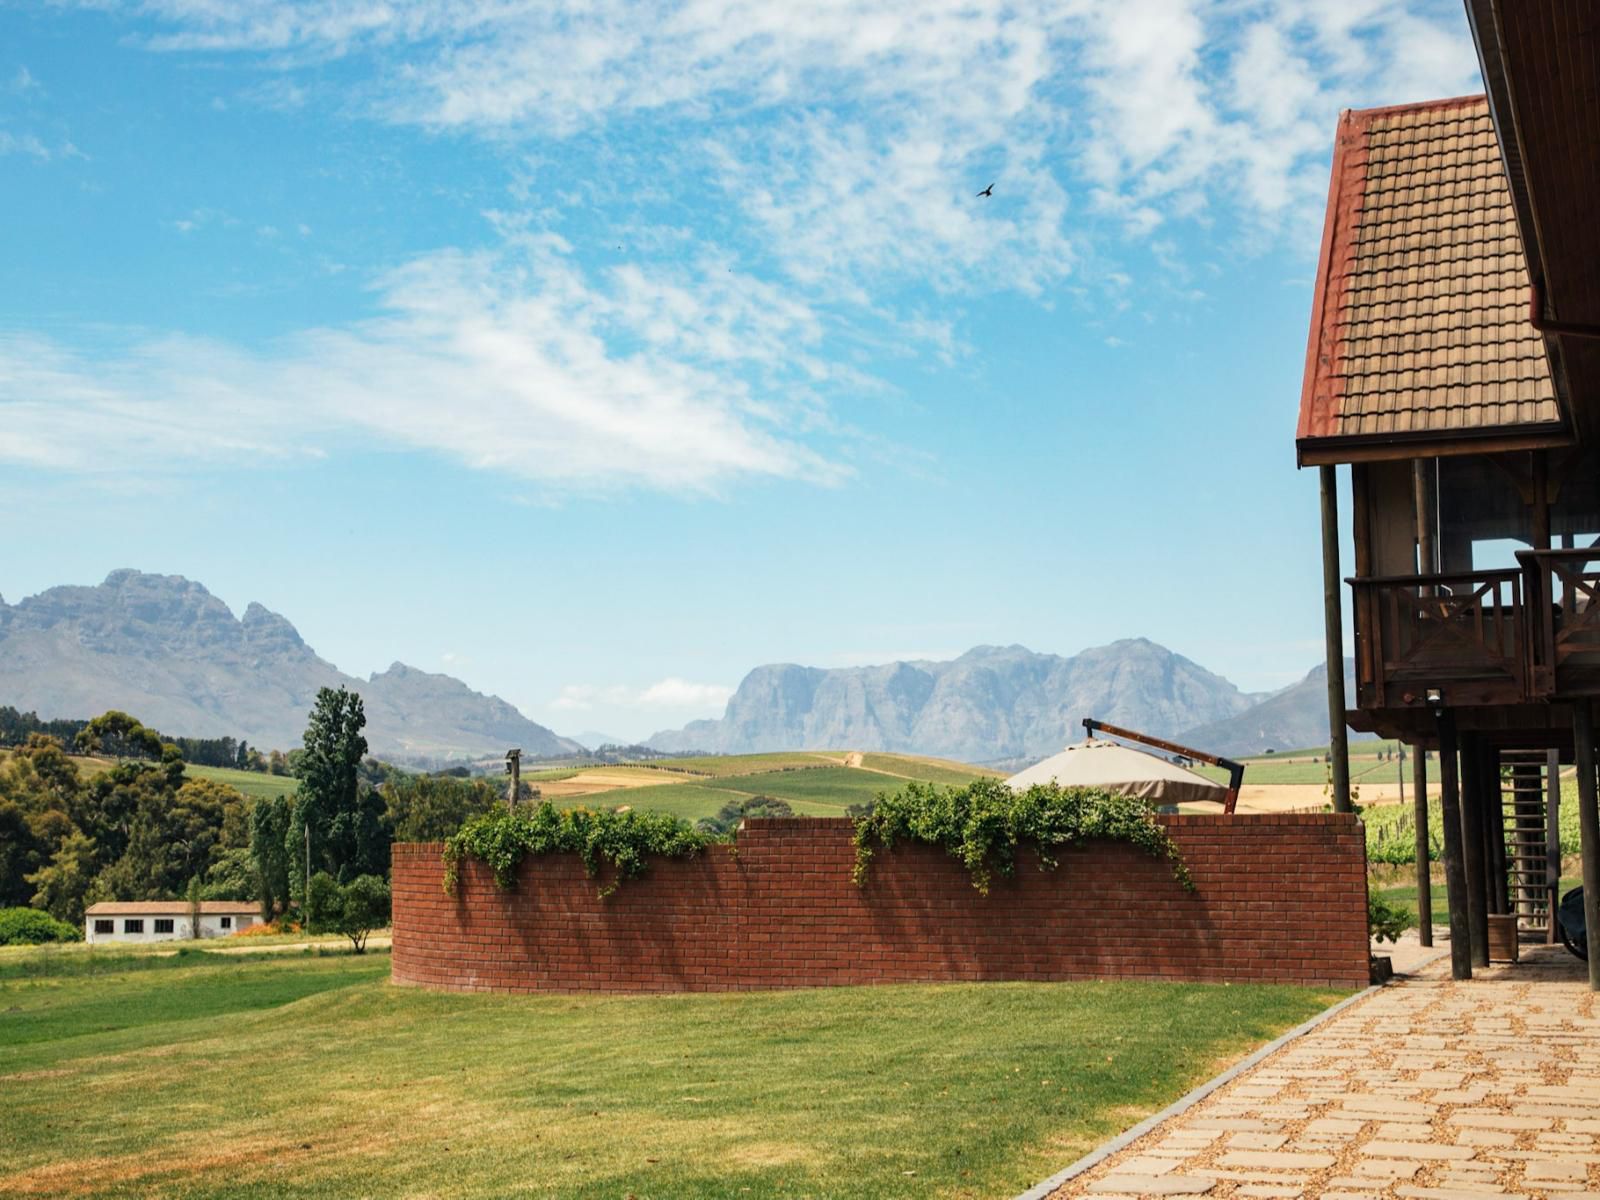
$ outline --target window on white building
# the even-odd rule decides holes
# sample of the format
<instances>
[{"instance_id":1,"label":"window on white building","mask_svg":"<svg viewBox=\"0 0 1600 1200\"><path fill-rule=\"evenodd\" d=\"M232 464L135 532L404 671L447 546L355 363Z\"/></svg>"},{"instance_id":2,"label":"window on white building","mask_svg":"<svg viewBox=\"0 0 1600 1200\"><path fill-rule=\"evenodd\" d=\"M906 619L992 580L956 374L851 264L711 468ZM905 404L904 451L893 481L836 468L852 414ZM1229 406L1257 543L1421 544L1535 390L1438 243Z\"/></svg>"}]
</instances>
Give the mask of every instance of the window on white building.
<instances>
[{"instance_id":1,"label":"window on white building","mask_svg":"<svg viewBox=\"0 0 1600 1200\"><path fill-rule=\"evenodd\" d=\"M128 918L123 921L123 932L126 934L142 934L144 931L144 923L143 919Z\"/></svg>"},{"instance_id":2,"label":"window on white building","mask_svg":"<svg viewBox=\"0 0 1600 1200\"><path fill-rule=\"evenodd\" d=\"M174 920L170 918L156 918L154 921L154 933L159 934L170 934L174 932Z\"/></svg>"},{"instance_id":3,"label":"window on white building","mask_svg":"<svg viewBox=\"0 0 1600 1200\"><path fill-rule=\"evenodd\" d=\"M220 928L225 929L232 929L232 917L228 916L222 916L220 919Z\"/></svg>"},{"instance_id":4,"label":"window on white building","mask_svg":"<svg viewBox=\"0 0 1600 1200\"><path fill-rule=\"evenodd\" d=\"M114 920L105 918L99 918L94 921L94 932L97 934L110 934L114 933Z\"/></svg>"}]
</instances>

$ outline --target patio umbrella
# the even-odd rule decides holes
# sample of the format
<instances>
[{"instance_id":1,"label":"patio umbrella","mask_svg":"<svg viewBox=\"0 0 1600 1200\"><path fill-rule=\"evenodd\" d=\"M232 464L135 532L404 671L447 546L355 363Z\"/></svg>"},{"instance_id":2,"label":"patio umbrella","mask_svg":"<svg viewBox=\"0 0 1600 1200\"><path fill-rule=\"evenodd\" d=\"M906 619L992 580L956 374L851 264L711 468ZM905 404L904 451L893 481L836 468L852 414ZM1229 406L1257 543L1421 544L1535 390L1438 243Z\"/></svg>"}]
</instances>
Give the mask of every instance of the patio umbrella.
<instances>
[{"instance_id":1,"label":"patio umbrella","mask_svg":"<svg viewBox=\"0 0 1600 1200\"><path fill-rule=\"evenodd\" d=\"M1090 740L1071 746L1007 779L1007 785L1019 791L1032 785L1054 781L1064 787L1096 787L1166 805L1203 801L1226 802L1228 788L1163 758L1110 741Z\"/></svg>"}]
</instances>

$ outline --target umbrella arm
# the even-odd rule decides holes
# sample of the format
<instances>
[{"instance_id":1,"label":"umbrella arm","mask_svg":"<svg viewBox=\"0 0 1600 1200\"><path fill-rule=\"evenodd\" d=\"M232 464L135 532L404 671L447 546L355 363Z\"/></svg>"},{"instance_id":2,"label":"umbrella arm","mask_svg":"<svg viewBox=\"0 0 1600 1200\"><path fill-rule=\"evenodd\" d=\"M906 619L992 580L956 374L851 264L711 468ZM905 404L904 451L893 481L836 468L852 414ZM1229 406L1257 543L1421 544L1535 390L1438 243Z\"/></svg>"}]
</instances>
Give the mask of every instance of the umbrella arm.
<instances>
[{"instance_id":1,"label":"umbrella arm","mask_svg":"<svg viewBox=\"0 0 1600 1200\"><path fill-rule=\"evenodd\" d=\"M1233 815L1244 776L1244 764L1233 760L1086 717L1082 722L1086 733L1091 739L1099 732L1142 744L1212 766L1228 770L1230 775L1227 793L1224 802L1224 814Z\"/></svg>"}]
</instances>

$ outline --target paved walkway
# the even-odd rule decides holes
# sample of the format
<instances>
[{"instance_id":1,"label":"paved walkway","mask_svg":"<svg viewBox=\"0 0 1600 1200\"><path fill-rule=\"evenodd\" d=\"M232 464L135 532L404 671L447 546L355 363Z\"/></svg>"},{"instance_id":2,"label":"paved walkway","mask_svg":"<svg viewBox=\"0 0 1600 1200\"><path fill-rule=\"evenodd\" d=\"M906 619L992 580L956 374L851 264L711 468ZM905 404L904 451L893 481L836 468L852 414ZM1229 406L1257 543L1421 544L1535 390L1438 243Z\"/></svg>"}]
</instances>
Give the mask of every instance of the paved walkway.
<instances>
[{"instance_id":1,"label":"paved walkway","mask_svg":"<svg viewBox=\"0 0 1600 1200\"><path fill-rule=\"evenodd\" d=\"M1392 1198L1600 1200L1600 1012L1582 964L1560 947L1524 946L1522 963L1476 972L1473 982L1451 982L1447 956L1348 1008L1113 1157L1063 1186L1052 1198L1179 1196L1384 1200Z\"/></svg>"}]
</instances>

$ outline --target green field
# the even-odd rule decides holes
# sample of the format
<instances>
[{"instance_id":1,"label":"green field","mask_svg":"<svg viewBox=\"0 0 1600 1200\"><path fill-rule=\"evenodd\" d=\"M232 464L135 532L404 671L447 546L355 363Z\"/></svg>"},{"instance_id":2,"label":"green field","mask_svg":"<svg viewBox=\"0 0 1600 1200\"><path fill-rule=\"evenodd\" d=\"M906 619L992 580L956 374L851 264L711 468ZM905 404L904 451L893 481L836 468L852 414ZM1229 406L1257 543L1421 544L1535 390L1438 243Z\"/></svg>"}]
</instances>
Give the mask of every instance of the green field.
<instances>
[{"instance_id":1,"label":"green field","mask_svg":"<svg viewBox=\"0 0 1600 1200\"><path fill-rule=\"evenodd\" d=\"M1337 996L1302 988L1131 983L945 985L658 997L444 995L388 985L386 956L282 956L241 961L201 954L152 969L0 980L0 1195L245 1197L508 1196L764 1199L778 1196L985 1197L1017 1193Z\"/></svg>"},{"instance_id":2,"label":"green field","mask_svg":"<svg viewBox=\"0 0 1600 1200\"><path fill-rule=\"evenodd\" d=\"M192 778L205 778L230 786L253 799L272 799L279 795L294 795L298 787L298 780L290 776L272 776L265 773L190 764L185 767L185 774Z\"/></svg>"},{"instance_id":3,"label":"green field","mask_svg":"<svg viewBox=\"0 0 1600 1200\"><path fill-rule=\"evenodd\" d=\"M896 790L907 782L906 778L878 772L846 767L827 767L822 769L729 776L708 784L709 788L749 795L764 795L782 799L799 809L804 806L807 811L821 811L824 807L839 814L850 804L866 804L882 792Z\"/></svg>"},{"instance_id":4,"label":"green field","mask_svg":"<svg viewBox=\"0 0 1600 1200\"><path fill-rule=\"evenodd\" d=\"M1372 884L1372 893L1408 910L1415 919L1418 915L1417 892L1415 882L1408 883ZM1433 879L1430 892L1433 921L1438 925L1448 924L1448 890L1442 879ZM1568 877L1561 880L1558 896L1564 896L1569 890L1581 886L1582 878Z\"/></svg>"}]
</instances>

